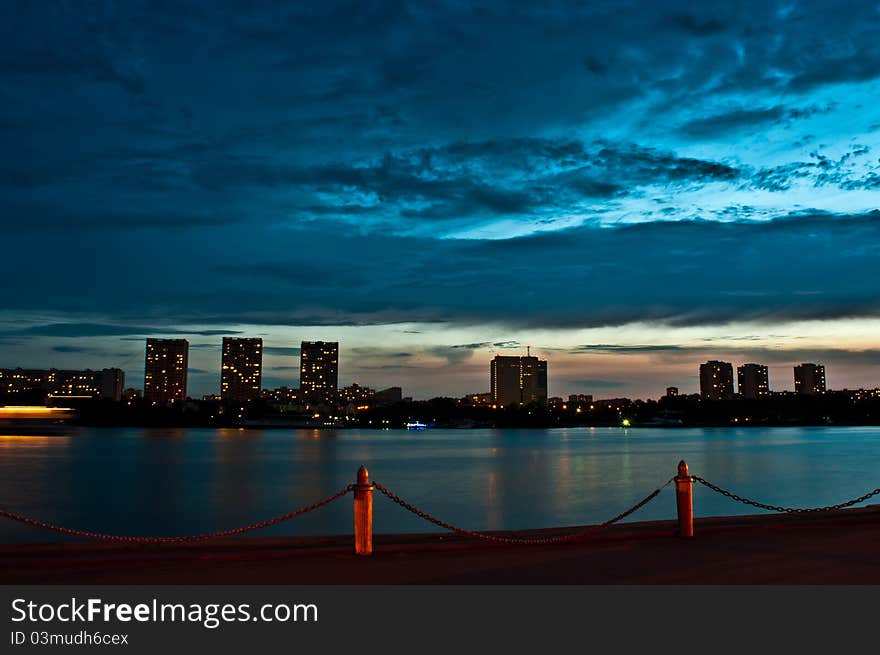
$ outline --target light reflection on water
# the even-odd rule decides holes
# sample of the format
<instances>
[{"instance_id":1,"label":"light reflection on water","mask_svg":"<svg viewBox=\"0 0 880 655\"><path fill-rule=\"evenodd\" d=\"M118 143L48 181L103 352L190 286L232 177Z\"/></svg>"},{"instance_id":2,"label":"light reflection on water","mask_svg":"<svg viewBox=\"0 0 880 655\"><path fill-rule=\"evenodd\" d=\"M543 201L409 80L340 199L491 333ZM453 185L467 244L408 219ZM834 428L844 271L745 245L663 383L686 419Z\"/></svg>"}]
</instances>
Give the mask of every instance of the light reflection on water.
<instances>
[{"instance_id":1,"label":"light reflection on water","mask_svg":"<svg viewBox=\"0 0 880 655\"><path fill-rule=\"evenodd\" d=\"M358 466L365 463L373 477L416 505L453 523L476 529L543 527L600 522L618 513L673 476L678 459L686 458L692 471L740 494L775 504L813 506L843 501L880 485L880 428L664 429L582 429L548 430L317 431L170 429L73 429L69 434L50 436L0 436L0 507L66 526L121 534L180 535L223 529L282 514L331 494L352 482ZM351 533L351 501L348 497L316 512L268 530L262 534ZM410 532L436 529L376 494L375 525L376 532ZM697 487L694 506L698 516L741 514L755 511ZM3 521L0 525L0 541L49 541L61 537ZM659 498L632 516L630 520L671 518L675 511L670 487Z\"/></svg>"},{"instance_id":2,"label":"light reflection on water","mask_svg":"<svg viewBox=\"0 0 880 655\"><path fill-rule=\"evenodd\" d=\"M22 451L34 449L45 449L55 447L65 447L69 442L70 437L67 435L50 435L46 436L38 435L24 435L10 434L8 435L0 435L0 449L7 449L11 451Z\"/></svg>"}]
</instances>

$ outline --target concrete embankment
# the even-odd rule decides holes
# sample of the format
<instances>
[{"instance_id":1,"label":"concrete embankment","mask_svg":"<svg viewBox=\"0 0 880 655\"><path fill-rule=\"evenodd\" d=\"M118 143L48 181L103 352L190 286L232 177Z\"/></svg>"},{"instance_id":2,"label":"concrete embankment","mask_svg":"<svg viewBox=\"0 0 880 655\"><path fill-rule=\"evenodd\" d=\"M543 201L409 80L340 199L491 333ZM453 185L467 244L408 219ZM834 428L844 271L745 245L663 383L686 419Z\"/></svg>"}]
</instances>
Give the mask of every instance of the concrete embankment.
<instances>
[{"instance_id":1,"label":"concrete embankment","mask_svg":"<svg viewBox=\"0 0 880 655\"><path fill-rule=\"evenodd\" d=\"M674 521L627 523L598 531L587 538L563 544L510 546L489 544L446 534L375 535L373 556L355 557L351 537L235 538L183 545L138 546L77 542L42 544L9 544L0 546L0 583L7 584L880 584L880 506L805 515L766 515L696 519L694 539L676 538ZM562 535L578 528L501 533L532 537Z\"/></svg>"}]
</instances>

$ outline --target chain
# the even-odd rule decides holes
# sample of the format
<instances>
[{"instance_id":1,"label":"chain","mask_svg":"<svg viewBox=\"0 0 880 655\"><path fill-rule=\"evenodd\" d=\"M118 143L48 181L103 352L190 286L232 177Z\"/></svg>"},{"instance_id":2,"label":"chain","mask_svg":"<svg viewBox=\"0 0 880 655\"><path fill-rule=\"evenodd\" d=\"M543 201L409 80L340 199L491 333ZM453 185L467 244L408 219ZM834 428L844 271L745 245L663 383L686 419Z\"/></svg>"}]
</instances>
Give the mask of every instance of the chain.
<instances>
[{"instance_id":1,"label":"chain","mask_svg":"<svg viewBox=\"0 0 880 655\"><path fill-rule=\"evenodd\" d=\"M259 522L235 528L204 534L174 537L143 537L105 534L63 527L0 509L0 518L6 518L28 525L82 538L109 542L135 544L181 544L237 535L272 526L318 509L344 496L355 488L351 485L326 498L292 512ZM635 512L658 496L662 489L677 478L673 477L630 508L603 523L586 527L575 532L553 537L519 537L505 536L464 529L442 520L409 503L378 482L372 482L375 488L391 500L422 519L457 534L500 544L538 545L560 543L577 540L594 531L611 526ZM794 508L766 504L737 495L698 476L690 476L691 480L735 501L773 512L800 514L826 512L851 507L880 494L880 487L851 500L833 505L811 508Z\"/></svg>"},{"instance_id":2,"label":"chain","mask_svg":"<svg viewBox=\"0 0 880 655\"><path fill-rule=\"evenodd\" d=\"M789 513L800 514L826 512L846 508L865 501L874 496L880 494L880 488L875 489L857 498L844 502L833 505L811 508L796 508L770 505L742 497L724 489L698 476L691 476L692 480L699 483L720 494L739 502L759 508L779 513Z\"/></svg>"},{"instance_id":3,"label":"chain","mask_svg":"<svg viewBox=\"0 0 880 655\"><path fill-rule=\"evenodd\" d=\"M457 534L496 543L505 544L534 545L561 543L576 540L593 531L610 526L627 517L655 498L663 488L670 484L675 478L671 478L640 501L622 513L601 524L589 526L570 534L553 537L510 537L463 529L433 516L411 504L407 502L378 482L372 481L373 486L391 500L410 512L431 523Z\"/></svg>"},{"instance_id":4,"label":"chain","mask_svg":"<svg viewBox=\"0 0 880 655\"><path fill-rule=\"evenodd\" d=\"M315 510L328 504L347 494L353 489L349 486L332 495L317 502L286 514L248 525L216 532L189 536L169 537L142 537L104 534L68 528L41 521L8 511L0 509L0 517L7 518L28 525L83 538L108 542L135 544L179 544L203 541L216 538L238 535L247 532L268 527L286 521Z\"/></svg>"}]
</instances>

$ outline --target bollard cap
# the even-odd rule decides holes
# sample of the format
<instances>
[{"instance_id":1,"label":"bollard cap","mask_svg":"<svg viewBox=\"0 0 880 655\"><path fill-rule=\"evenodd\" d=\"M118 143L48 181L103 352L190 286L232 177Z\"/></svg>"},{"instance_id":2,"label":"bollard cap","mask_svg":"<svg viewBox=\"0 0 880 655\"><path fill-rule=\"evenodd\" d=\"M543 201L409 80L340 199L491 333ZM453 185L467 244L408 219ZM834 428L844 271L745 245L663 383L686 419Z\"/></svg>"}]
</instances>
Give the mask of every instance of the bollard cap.
<instances>
[{"instance_id":1,"label":"bollard cap","mask_svg":"<svg viewBox=\"0 0 880 655\"><path fill-rule=\"evenodd\" d=\"M678 465L678 477L684 477L688 476L688 466L684 460L681 460Z\"/></svg>"},{"instance_id":2,"label":"bollard cap","mask_svg":"<svg viewBox=\"0 0 880 655\"><path fill-rule=\"evenodd\" d=\"M368 471L365 466L361 465L357 472L357 483L360 485L369 485L369 475Z\"/></svg>"}]
</instances>

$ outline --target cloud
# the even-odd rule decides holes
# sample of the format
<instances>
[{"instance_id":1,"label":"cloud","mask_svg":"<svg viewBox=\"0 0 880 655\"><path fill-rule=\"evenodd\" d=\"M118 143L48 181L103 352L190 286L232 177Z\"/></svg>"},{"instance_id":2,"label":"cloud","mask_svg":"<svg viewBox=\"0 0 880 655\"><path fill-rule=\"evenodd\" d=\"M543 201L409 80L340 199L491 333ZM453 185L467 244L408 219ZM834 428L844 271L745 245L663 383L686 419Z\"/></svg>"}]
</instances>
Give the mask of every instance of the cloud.
<instances>
[{"instance_id":1,"label":"cloud","mask_svg":"<svg viewBox=\"0 0 880 655\"><path fill-rule=\"evenodd\" d=\"M165 270L149 266L149 253L169 243L142 241L144 261L133 251L106 250L102 263L108 270L129 267L120 282L90 289L71 277L26 279L15 293L7 287L0 297L8 311L46 311L71 316L71 320L7 331L6 336L215 335L234 334L225 325L247 323L271 325L374 325L428 321L446 325L494 324L521 327L595 327L640 321L695 325L757 320L769 322L879 315L876 263L880 247L880 213L845 215L805 212L770 221L676 221L606 227L587 226L510 239L485 241L361 234L343 227L331 232L313 225L282 231L231 231L206 242L182 242L176 266ZM244 266L249 260L270 263L271 275L264 281L202 266L218 252L224 252L228 263ZM330 276L323 284L301 277L302 267L325 266L328 255L347 266L345 275ZM63 270L77 266L78 256L61 240L44 242L44 253ZM27 262L27 250L9 236L7 255L0 263L0 275L11 276ZM203 326L199 329L144 327L158 310L182 323ZM435 354L451 361L465 361L474 341ZM75 319L81 312L113 314L120 323L94 323ZM298 348L265 351L270 354L297 355Z\"/></svg>"},{"instance_id":2,"label":"cloud","mask_svg":"<svg viewBox=\"0 0 880 655\"><path fill-rule=\"evenodd\" d=\"M317 222L331 229L341 220L355 230L440 237L489 233L506 236L603 220L649 220L662 212L679 217L713 217L699 196L709 187L719 195L757 188L782 194L807 177L817 188L838 183L843 190L876 190L880 172L854 170L839 178L814 176L801 163L799 119L809 118L812 138L831 149L870 132L865 84L876 78L880 65L878 28L857 4L803 3L786 13L773 3L739 6L715 1L687 11L672 2L552 4L512 8L504 3L448 4L402 9L391 4L342 2L320 7L274 6L248 12L221 0L212 9L139 4L81 13L59 5L50 12L28 9L9 16L0 53L0 71L15 81L15 93L3 93L0 222L5 232L65 231L81 245L98 233L162 231L172 238L211 239L214 231ZM808 200L780 198L776 216ZM785 145L771 128L786 126ZM717 147L694 150L694 139ZM485 39L486 24L493 25L494 39ZM848 85L829 93L828 83ZM839 211L869 210L869 204ZM656 215L644 206L657 201ZM236 14L234 26L221 18Z\"/></svg>"},{"instance_id":3,"label":"cloud","mask_svg":"<svg viewBox=\"0 0 880 655\"><path fill-rule=\"evenodd\" d=\"M522 347L520 343L516 341L503 341L501 342L495 342L490 345L495 348L507 349L520 348Z\"/></svg>"},{"instance_id":4,"label":"cloud","mask_svg":"<svg viewBox=\"0 0 880 655\"><path fill-rule=\"evenodd\" d=\"M727 27L726 23L714 17L703 17L690 14L676 13L662 17L660 24L661 27L670 27L695 36L705 36L718 34L725 31Z\"/></svg>"},{"instance_id":5,"label":"cloud","mask_svg":"<svg viewBox=\"0 0 880 655\"><path fill-rule=\"evenodd\" d=\"M475 350L472 344L462 346L439 346L428 349L428 352L432 355L446 360L449 365L459 365L464 363L472 358Z\"/></svg>"},{"instance_id":6,"label":"cloud","mask_svg":"<svg viewBox=\"0 0 880 655\"><path fill-rule=\"evenodd\" d=\"M795 91L805 91L817 86L829 84L870 81L880 77L880 61L877 56L878 52L876 44L865 50L858 50L843 56L822 57L816 58L808 56L807 61L811 64L795 74L787 83L789 89Z\"/></svg>"},{"instance_id":7,"label":"cloud","mask_svg":"<svg viewBox=\"0 0 880 655\"><path fill-rule=\"evenodd\" d=\"M694 360L705 360L721 358L737 365L751 361L773 365L791 365L803 362L834 362L841 365L874 366L880 365L880 349L850 349L831 346L797 347L772 347L749 343L757 338L741 337L722 337L729 341L741 341L734 345L713 343L708 338L705 345L662 344L656 345L640 345L618 344L588 345L565 349L566 353L623 356L646 356L652 361L675 365Z\"/></svg>"},{"instance_id":8,"label":"cloud","mask_svg":"<svg viewBox=\"0 0 880 655\"><path fill-rule=\"evenodd\" d=\"M748 130L762 129L765 124L784 125L789 123L793 120L807 118L818 113L827 113L831 109L813 106L798 108L775 105L761 108L739 107L715 114L694 118L683 124L680 129L682 133L688 136L701 138L710 137Z\"/></svg>"},{"instance_id":9,"label":"cloud","mask_svg":"<svg viewBox=\"0 0 880 655\"><path fill-rule=\"evenodd\" d=\"M218 212L199 210L184 212L160 205L148 210L94 208L89 205L49 207L41 200L36 202L10 203L5 207L7 214L5 229L9 232L29 234L35 229L47 230L56 232L107 231L135 231L190 232L221 227L243 221L242 216L225 211ZM12 186L33 186L39 184L39 174L18 171L4 176L0 171L0 183Z\"/></svg>"},{"instance_id":10,"label":"cloud","mask_svg":"<svg viewBox=\"0 0 880 655\"><path fill-rule=\"evenodd\" d=\"M300 168L241 159L219 161L216 156L195 165L197 183L210 189L216 186L255 186L296 188L306 197L322 197L323 205L310 202L298 209L305 215L357 219L367 216L388 221L400 218L431 222L440 221L473 222L496 216L538 216L577 208L586 199L603 199L632 192L635 187L657 184L703 184L710 181L729 181L738 177L739 171L724 163L679 156L658 148L598 141L589 143L567 138L539 138L535 137L471 142L454 142L441 146L387 152L372 160L315 165Z\"/></svg>"},{"instance_id":11,"label":"cloud","mask_svg":"<svg viewBox=\"0 0 880 655\"><path fill-rule=\"evenodd\" d=\"M133 68L127 68L110 53L102 52L93 45L97 42L71 35L62 51L58 43L47 42L18 51L14 57L8 52L0 51L0 73L9 78L34 77L54 79L63 79L68 78L78 81L115 85L131 94L140 94L144 92L145 85L142 77Z\"/></svg>"},{"instance_id":12,"label":"cloud","mask_svg":"<svg viewBox=\"0 0 880 655\"><path fill-rule=\"evenodd\" d=\"M23 336L45 336L79 338L88 337L138 335L182 335L215 336L240 334L240 332L221 329L199 329L183 330L175 328L148 327L95 323L52 323L22 328L8 332L7 334Z\"/></svg>"},{"instance_id":13,"label":"cloud","mask_svg":"<svg viewBox=\"0 0 880 655\"><path fill-rule=\"evenodd\" d=\"M51 348L52 352L65 353L82 353L91 351L93 349L79 346L66 346L56 345Z\"/></svg>"},{"instance_id":14,"label":"cloud","mask_svg":"<svg viewBox=\"0 0 880 655\"><path fill-rule=\"evenodd\" d=\"M611 344L588 344L578 346L569 350L569 352L576 353L601 354L640 354L658 352L666 352L682 350L683 346L673 345L633 345Z\"/></svg>"},{"instance_id":15,"label":"cloud","mask_svg":"<svg viewBox=\"0 0 880 655\"><path fill-rule=\"evenodd\" d=\"M297 357L301 355L301 348L299 347L264 346L263 351L265 355L286 356L295 356Z\"/></svg>"}]
</instances>

